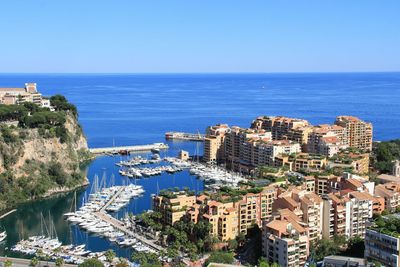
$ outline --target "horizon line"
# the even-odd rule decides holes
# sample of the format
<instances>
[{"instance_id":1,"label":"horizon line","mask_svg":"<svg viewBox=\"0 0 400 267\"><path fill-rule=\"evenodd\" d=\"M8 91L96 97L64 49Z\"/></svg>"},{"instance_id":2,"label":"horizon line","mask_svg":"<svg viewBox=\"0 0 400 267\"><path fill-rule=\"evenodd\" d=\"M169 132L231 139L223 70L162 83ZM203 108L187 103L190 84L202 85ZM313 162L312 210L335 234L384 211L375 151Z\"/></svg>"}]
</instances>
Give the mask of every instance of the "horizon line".
<instances>
[{"instance_id":1,"label":"horizon line","mask_svg":"<svg viewBox=\"0 0 400 267\"><path fill-rule=\"evenodd\" d=\"M69 75L73 74L78 75L76 74L83 75L175 75L179 74L180 75L184 74L188 75L192 74L217 74L215 75L222 74L355 74L360 73L358 74L369 73L373 74L386 73L400 73L400 69L395 71L300 71L278 72L280 71L274 72L0 72L0 75L30 75L35 74L35 75L39 74L54 75Z\"/></svg>"}]
</instances>

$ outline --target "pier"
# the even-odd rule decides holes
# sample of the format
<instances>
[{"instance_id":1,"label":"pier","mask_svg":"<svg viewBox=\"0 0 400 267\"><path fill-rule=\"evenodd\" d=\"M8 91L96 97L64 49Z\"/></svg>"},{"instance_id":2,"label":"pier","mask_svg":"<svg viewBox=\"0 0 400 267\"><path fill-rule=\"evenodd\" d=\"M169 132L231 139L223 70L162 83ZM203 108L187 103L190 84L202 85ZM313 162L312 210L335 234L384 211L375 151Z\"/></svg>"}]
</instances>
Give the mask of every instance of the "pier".
<instances>
[{"instance_id":1,"label":"pier","mask_svg":"<svg viewBox=\"0 0 400 267\"><path fill-rule=\"evenodd\" d=\"M142 152L154 150L165 150L169 148L167 144L161 143L156 143L152 144L143 145L125 146L114 147L94 148L90 148L89 151L94 154L117 154L121 152L121 151L128 152Z\"/></svg>"},{"instance_id":2,"label":"pier","mask_svg":"<svg viewBox=\"0 0 400 267\"><path fill-rule=\"evenodd\" d=\"M93 212L94 215L103 221L104 221L110 224L115 228L119 230L127 235L136 239L150 247L160 252L164 250L165 249L155 243L155 242L133 232L123 225L123 223L119 220L103 212Z\"/></svg>"},{"instance_id":3,"label":"pier","mask_svg":"<svg viewBox=\"0 0 400 267\"><path fill-rule=\"evenodd\" d=\"M105 212L106 208L112 204L119 195L123 192L124 188L122 186L110 199L100 210L100 212Z\"/></svg>"},{"instance_id":4,"label":"pier","mask_svg":"<svg viewBox=\"0 0 400 267\"><path fill-rule=\"evenodd\" d=\"M1 219L15 212L16 211L18 210L14 209L0 216L0 220Z\"/></svg>"},{"instance_id":5,"label":"pier","mask_svg":"<svg viewBox=\"0 0 400 267\"><path fill-rule=\"evenodd\" d=\"M165 134L165 138L168 140L173 140L192 141L196 141L203 142L205 138L205 136L204 134L196 133L175 132L168 132L166 133Z\"/></svg>"}]
</instances>

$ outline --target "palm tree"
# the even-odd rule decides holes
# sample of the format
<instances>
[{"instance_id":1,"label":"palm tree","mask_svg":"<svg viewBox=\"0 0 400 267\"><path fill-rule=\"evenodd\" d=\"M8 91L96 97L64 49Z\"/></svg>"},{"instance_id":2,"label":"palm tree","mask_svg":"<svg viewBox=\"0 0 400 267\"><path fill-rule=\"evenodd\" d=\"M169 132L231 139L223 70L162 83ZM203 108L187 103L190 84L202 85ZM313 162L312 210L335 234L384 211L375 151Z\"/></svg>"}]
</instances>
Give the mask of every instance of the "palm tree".
<instances>
[{"instance_id":1,"label":"palm tree","mask_svg":"<svg viewBox=\"0 0 400 267\"><path fill-rule=\"evenodd\" d=\"M65 261L61 258L57 258L55 261L55 265L58 267L59 267L63 266L64 262Z\"/></svg>"},{"instance_id":2,"label":"palm tree","mask_svg":"<svg viewBox=\"0 0 400 267\"><path fill-rule=\"evenodd\" d=\"M107 250L105 254L104 254L106 258L106 259L109 263L113 263L112 262L116 256L115 252L112 249L108 249L110 250Z\"/></svg>"},{"instance_id":3,"label":"palm tree","mask_svg":"<svg viewBox=\"0 0 400 267\"><path fill-rule=\"evenodd\" d=\"M39 262L38 258L34 257L35 258L32 258L30 262L30 266L36 267L39 263Z\"/></svg>"}]
</instances>

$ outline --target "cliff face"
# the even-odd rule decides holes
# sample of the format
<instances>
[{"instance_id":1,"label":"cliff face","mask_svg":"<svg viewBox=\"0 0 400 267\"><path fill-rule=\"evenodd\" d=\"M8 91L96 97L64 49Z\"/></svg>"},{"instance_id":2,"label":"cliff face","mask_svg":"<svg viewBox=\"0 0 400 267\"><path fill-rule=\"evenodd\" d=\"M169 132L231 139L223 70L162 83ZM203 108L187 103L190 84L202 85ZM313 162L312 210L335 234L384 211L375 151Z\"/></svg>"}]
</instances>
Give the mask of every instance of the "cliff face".
<instances>
[{"instance_id":1,"label":"cliff face","mask_svg":"<svg viewBox=\"0 0 400 267\"><path fill-rule=\"evenodd\" d=\"M54 128L27 128L15 126L10 126L0 125L0 200L0 210L27 200L49 195L54 192L61 191L66 191L87 184L87 179L85 174L80 165L91 158L89 153L86 139L76 118L73 114L67 113L65 116L65 121L61 128L65 138L58 138Z\"/></svg>"}]
</instances>

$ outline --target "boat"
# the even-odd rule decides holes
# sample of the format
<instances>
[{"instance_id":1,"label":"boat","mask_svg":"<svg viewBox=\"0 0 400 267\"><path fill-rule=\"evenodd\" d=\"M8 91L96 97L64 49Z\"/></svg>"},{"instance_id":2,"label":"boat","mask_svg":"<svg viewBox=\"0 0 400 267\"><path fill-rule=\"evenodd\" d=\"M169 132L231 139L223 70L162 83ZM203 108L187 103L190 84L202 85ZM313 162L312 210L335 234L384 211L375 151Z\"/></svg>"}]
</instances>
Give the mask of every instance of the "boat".
<instances>
[{"instance_id":1,"label":"boat","mask_svg":"<svg viewBox=\"0 0 400 267\"><path fill-rule=\"evenodd\" d=\"M7 237L7 235L6 231L4 231L0 233L0 242L4 241Z\"/></svg>"}]
</instances>

